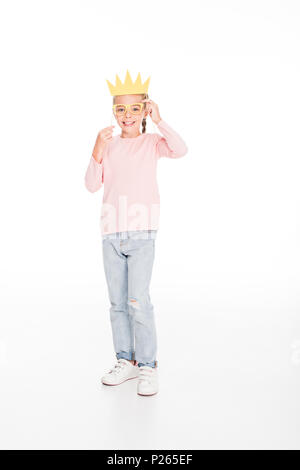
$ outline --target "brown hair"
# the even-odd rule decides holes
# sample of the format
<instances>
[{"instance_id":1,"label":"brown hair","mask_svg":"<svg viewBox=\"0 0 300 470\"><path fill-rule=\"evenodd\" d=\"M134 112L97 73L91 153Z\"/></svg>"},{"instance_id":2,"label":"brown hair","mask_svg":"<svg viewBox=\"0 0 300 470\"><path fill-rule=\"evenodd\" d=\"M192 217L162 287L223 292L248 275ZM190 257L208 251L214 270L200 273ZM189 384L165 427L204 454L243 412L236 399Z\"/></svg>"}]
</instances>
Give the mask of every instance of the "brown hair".
<instances>
[{"instance_id":1,"label":"brown hair","mask_svg":"<svg viewBox=\"0 0 300 470\"><path fill-rule=\"evenodd\" d=\"M145 133L146 131L146 118L143 118L142 123L142 133ZM149 99L149 97L147 93L143 94L141 94L142 100L145 99ZM115 104L115 95L113 98L113 104ZM146 107L146 103L144 103L144 108Z\"/></svg>"}]
</instances>

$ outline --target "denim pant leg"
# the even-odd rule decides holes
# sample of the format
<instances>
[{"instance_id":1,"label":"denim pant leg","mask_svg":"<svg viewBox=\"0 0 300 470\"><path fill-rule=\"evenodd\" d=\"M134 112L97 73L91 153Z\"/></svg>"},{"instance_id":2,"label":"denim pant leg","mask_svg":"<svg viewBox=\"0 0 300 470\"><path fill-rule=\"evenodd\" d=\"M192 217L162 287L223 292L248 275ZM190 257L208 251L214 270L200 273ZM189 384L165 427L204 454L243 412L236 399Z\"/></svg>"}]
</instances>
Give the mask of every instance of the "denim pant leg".
<instances>
[{"instance_id":1,"label":"denim pant leg","mask_svg":"<svg viewBox=\"0 0 300 470\"><path fill-rule=\"evenodd\" d=\"M124 358L130 360L134 359L134 326L132 317L129 315L128 300L128 276L127 257L120 252L120 241L117 239L103 239L102 242L104 268L108 289L111 306L110 309L110 316L115 353L117 358Z\"/></svg>"},{"instance_id":2,"label":"denim pant leg","mask_svg":"<svg viewBox=\"0 0 300 470\"><path fill-rule=\"evenodd\" d=\"M157 340L153 306L151 302L149 291L155 252L155 239L138 239L130 238L122 243L124 247L123 252L127 254L128 270L128 297L129 311L134 320L135 338L135 358L139 366L146 365L154 368L157 364L156 356L157 352Z\"/></svg>"}]
</instances>

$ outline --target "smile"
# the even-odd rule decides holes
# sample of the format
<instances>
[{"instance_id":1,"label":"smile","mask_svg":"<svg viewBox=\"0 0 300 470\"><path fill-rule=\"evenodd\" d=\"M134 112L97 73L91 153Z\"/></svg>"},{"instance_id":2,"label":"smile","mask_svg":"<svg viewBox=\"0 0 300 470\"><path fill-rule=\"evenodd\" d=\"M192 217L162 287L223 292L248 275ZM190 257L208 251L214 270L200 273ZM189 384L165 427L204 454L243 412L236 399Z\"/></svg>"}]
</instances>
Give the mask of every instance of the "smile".
<instances>
[{"instance_id":1,"label":"smile","mask_svg":"<svg viewBox=\"0 0 300 470\"><path fill-rule=\"evenodd\" d=\"M128 122L123 121L123 124L126 126L132 126L135 122L136 121Z\"/></svg>"}]
</instances>

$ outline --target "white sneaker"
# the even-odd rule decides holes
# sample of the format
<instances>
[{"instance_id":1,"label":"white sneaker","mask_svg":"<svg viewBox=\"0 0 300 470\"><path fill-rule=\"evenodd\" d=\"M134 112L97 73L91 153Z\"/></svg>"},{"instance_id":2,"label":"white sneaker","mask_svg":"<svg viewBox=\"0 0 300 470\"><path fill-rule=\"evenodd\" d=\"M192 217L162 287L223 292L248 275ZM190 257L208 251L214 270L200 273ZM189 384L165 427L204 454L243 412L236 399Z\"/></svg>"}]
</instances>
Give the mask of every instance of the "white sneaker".
<instances>
[{"instance_id":1,"label":"white sneaker","mask_svg":"<svg viewBox=\"0 0 300 470\"><path fill-rule=\"evenodd\" d=\"M148 396L156 394L158 391L158 374L157 367L155 368L147 366L142 366L140 367L139 368L139 375L138 379L137 392L139 395Z\"/></svg>"},{"instance_id":2,"label":"white sneaker","mask_svg":"<svg viewBox=\"0 0 300 470\"><path fill-rule=\"evenodd\" d=\"M128 380L132 379L137 378L139 374L138 367L134 365L126 359L120 358L112 369L101 378L102 383L106 385L118 385Z\"/></svg>"}]
</instances>

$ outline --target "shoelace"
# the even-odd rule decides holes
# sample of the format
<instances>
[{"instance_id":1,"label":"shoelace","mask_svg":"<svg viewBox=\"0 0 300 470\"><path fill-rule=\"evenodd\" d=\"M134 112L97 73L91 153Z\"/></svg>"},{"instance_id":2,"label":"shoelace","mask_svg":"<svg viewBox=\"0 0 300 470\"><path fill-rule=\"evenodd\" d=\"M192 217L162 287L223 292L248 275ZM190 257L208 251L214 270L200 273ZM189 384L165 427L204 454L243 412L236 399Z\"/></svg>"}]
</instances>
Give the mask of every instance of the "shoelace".
<instances>
[{"instance_id":1,"label":"shoelace","mask_svg":"<svg viewBox=\"0 0 300 470\"><path fill-rule=\"evenodd\" d=\"M146 382L151 382L152 374L155 372L151 369L147 368L148 369L141 367L139 369L139 380L148 381Z\"/></svg>"},{"instance_id":2,"label":"shoelace","mask_svg":"<svg viewBox=\"0 0 300 470\"><path fill-rule=\"evenodd\" d=\"M121 358L120 358L112 369L109 370L109 373L119 373L122 368L127 364L127 361Z\"/></svg>"}]
</instances>

